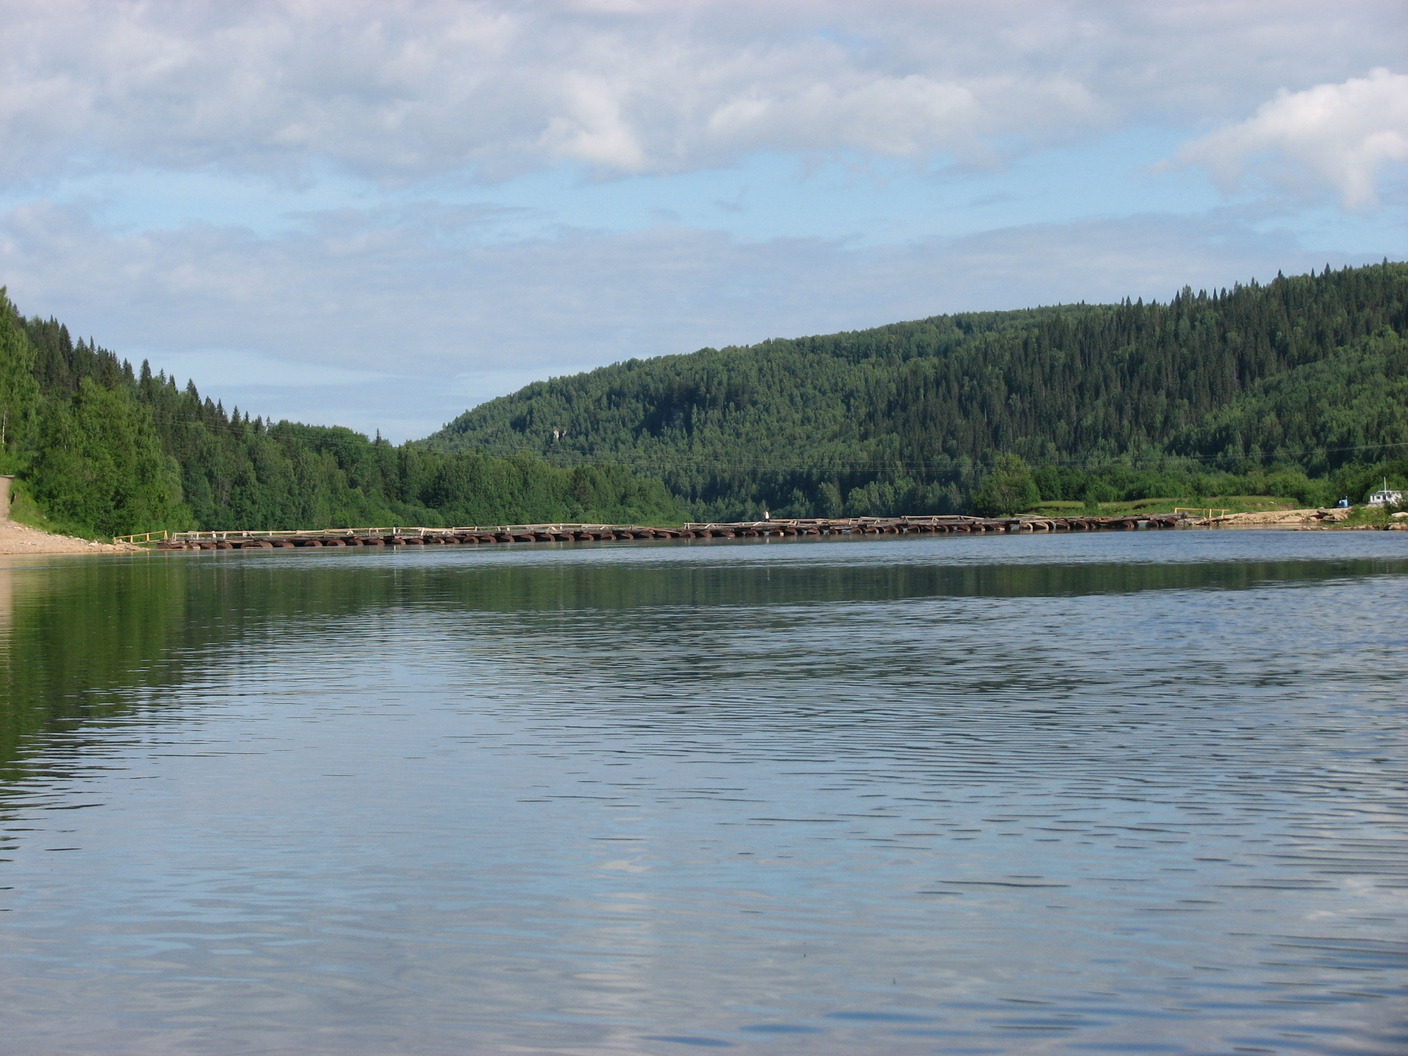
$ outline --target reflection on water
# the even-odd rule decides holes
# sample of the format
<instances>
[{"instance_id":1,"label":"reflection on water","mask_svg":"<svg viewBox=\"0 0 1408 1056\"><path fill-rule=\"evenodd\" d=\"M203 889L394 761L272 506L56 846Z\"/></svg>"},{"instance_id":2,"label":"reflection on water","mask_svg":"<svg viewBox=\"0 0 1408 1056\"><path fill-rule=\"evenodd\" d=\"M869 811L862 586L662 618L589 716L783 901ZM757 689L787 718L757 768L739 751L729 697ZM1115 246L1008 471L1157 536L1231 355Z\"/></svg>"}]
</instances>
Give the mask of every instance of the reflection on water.
<instances>
[{"instance_id":1,"label":"reflection on water","mask_svg":"<svg viewBox=\"0 0 1408 1056\"><path fill-rule=\"evenodd\" d=\"M64 561L0 569L9 614L0 628L0 995L7 1051L135 1053L683 1052L720 1046L751 1052L1393 1052L1408 1049L1404 710L1408 550L1394 533L1150 533L1146 535L506 548L405 553L241 553Z\"/></svg>"}]
</instances>

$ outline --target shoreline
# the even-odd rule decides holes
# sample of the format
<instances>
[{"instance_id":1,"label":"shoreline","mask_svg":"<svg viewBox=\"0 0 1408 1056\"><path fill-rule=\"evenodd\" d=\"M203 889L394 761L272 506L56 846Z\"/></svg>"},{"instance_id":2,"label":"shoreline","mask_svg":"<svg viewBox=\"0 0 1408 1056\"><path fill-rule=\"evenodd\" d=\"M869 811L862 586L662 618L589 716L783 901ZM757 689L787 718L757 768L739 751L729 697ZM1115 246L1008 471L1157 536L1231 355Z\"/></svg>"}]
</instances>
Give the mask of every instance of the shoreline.
<instances>
[{"instance_id":1,"label":"shoreline","mask_svg":"<svg viewBox=\"0 0 1408 1056\"><path fill-rule=\"evenodd\" d=\"M1253 512L1229 514L1198 522L1199 526L1217 529L1258 528L1279 528L1301 530L1383 530L1408 529L1408 523L1401 514L1385 524L1343 524L1351 516L1352 509L1335 507Z\"/></svg>"},{"instance_id":2,"label":"shoreline","mask_svg":"<svg viewBox=\"0 0 1408 1056\"><path fill-rule=\"evenodd\" d=\"M149 552L149 548L127 543L106 543L52 533L6 519L0 519L0 557L111 554ZM1241 528L1322 529L1338 527L1350 511L1337 509L1300 509L1226 515L1198 524L1205 528ZM1382 527L1408 529L1408 521Z\"/></svg>"},{"instance_id":3,"label":"shoreline","mask_svg":"<svg viewBox=\"0 0 1408 1056\"><path fill-rule=\"evenodd\" d=\"M48 532L6 519L0 521L0 557L17 556L41 556L87 554L112 554L141 552L143 548L129 544L104 543Z\"/></svg>"},{"instance_id":4,"label":"shoreline","mask_svg":"<svg viewBox=\"0 0 1408 1056\"><path fill-rule=\"evenodd\" d=\"M1213 528L1279 528L1320 528L1333 527L1347 519L1351 511L1343 508L1303 508L1299 509L1231 513L1199 521L1200 525Z\"/></svg>"}]
</instances>

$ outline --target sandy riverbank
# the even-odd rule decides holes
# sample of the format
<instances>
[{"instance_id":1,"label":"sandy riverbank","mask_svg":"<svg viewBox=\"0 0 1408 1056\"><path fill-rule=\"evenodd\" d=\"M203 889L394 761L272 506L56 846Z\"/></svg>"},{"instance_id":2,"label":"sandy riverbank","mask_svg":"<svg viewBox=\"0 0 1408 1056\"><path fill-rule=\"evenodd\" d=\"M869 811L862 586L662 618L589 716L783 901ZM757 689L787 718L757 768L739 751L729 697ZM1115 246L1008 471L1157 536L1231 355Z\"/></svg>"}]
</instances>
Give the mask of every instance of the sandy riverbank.
<instances>
[{"instance_id":1,"label":"sandy riverbank","mask_svg":"<svg viewBox=\"0 0 1408 1056\"><path fill-rule=\"evenodd\" d=\"M1344 508L1319 508L1230 514L1200 523L1213 527L1252 528L1332 528L1347 519L1352 511ZM1408 523L1403 514L1398 514L1386 527L1408 531ZM1360 525L1364 529L1381 528L1385 525Z\"/></svg>"},{"instance_id":2,"label":"sandy riverbank","mask_svg":"<svg viewBox=\"0 0 1408 1056\"><path fill-rule=\"evenodd\" d=\"M27 555L122 553L136 551L142 548L126 544L100 543L78 538L53 534L8 520L0 520L0 556Z\"/></svg>"},{"instance_id":3,"label":"sandy riverbank","mask_svg":"<svg viewBox=\"0 0 1408 1056\"><path fill-rule=\"evenodd\" d=\"M1210 525L1218 527L1321 527L1332 526L1348 517L1350 510L1339 508L1321 508L1317 509L1299 509L1228 514L1213 518Z\"/></svg>"}]
</instances>

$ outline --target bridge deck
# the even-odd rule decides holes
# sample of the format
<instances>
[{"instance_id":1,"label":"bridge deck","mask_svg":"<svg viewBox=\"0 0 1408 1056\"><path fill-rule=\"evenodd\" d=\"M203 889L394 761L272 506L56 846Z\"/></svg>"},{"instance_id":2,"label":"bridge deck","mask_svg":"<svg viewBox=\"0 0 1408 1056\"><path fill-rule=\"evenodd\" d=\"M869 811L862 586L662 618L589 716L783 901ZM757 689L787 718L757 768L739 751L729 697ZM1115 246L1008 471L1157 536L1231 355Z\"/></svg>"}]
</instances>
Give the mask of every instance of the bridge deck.
<instances>
[{"instance_id":1,"label":"bridge deck","mask_svg":"<svg viewBox=\"0 0 1408 1056\"><path fill-rule=\"evenodd\" d=\"M164 538L141 537L137 541L153 543L160 550L185 550L362 546L477 545L506 543L583 542L658 539L759 538L803 536L1101 531L1174 528L1192 523L1186 516L1169 514L1146 516L1039 517L984 518L946 515L924 516L787 519L737 522L692 522L673 527L608 524L564 523L436 528L402 526L303 530L239 530L163 533Z\"/></svg>"}]
</instances>

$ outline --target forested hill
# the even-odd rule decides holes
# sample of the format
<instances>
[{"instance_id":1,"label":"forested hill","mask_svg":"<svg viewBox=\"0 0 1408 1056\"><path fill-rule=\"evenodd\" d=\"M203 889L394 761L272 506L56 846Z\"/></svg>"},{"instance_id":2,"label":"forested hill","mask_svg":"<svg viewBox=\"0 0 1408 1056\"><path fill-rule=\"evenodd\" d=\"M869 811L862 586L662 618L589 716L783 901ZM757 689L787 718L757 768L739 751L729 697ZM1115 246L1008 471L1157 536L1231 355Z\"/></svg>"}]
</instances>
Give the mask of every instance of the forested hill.
<instances>
[{"instance_id":1,"label":"forested hill","mask_svg":"<svg viewBox=\"0 0 1408 1056\"><path fill-rule=\"evenodd\" d=\"M826 515L956 511L967 508L998 458L1031 466L1042 498L1095 500L1207 491L1210 473L1239 473L1243 487L1271 482L1307 501L1325 501L1381 471L1408 471L1408 264L1389 263L1197 293L1185 288L1167 303L1086 305L942 316L867 330L633 361L533 385L464 414L424 443L439 450L480 449L502 455L528 451L565 466L587 458L617 461L658 475L701 516Z\"/></svg>"},{"instance_id":2,"label":"forested hill","mask_svg":"<svg viewBox=\"0 0 1408 1056\"><path fill-rule=\"evenodd\" d=\"M273 528L397 524L479 524L571 520L664 523L696 518L923 513L1015 511L1035 502L1272 492L1319 505L1346 493L1358 499L1385 476L1398 487L1408 480L1408 264L1387 263L1208 292L1184 290L1167 303L1087 305L937 317L864 331L633 361L529 387L476 408L424 442L396 446L343 429L254 419L142 365L139 370L51 319L23 318L0 291L0 472L16 475L17 514L81 534L112 535L168 528Z\"/></svg>"},{"instance_id":3,"label":"forested hill","mask_svg":"<svg viewBox=\"0 0 1408 1056\"><path fill-rule=\"evenodd\" d=\"M446 454L408 443L398 446L342 428L268 422L224 405L143 365L138 369L90 341L73 341L66 326L52 319L22 318L0 289L0 472L17 476L16 516L59 530L97 537L171 529L267 529L405 525L443 526L568 521L678 523L686 514L659 481L643 478L619 466L583 464L561 469L525 454L500 459L469 450Z\"/></svg>"}]
</instances>

